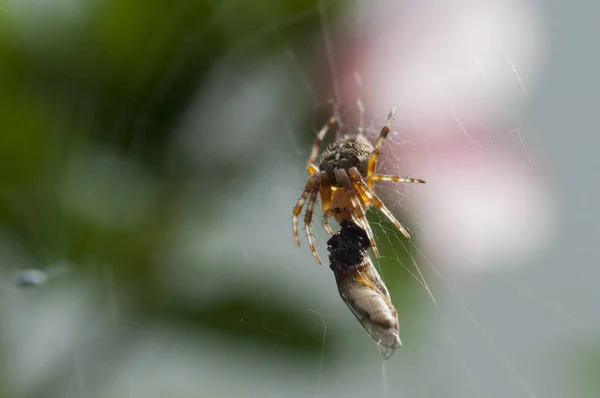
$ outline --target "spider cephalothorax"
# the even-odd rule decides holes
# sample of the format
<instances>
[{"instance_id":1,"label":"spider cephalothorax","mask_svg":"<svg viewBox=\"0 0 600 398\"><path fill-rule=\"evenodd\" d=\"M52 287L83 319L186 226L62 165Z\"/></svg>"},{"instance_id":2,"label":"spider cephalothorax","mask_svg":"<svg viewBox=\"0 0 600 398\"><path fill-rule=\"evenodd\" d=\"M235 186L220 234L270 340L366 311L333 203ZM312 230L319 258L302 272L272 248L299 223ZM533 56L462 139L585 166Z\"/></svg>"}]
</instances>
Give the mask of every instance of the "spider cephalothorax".
<instances>
[{"instance_id":1,"label":"spider cephalothorax","mask_svg":"<svg viewBox=\"0 0 600 398\"><path fill-rule=\"evenodd\" d=\"M393 109L382 129L379 138L374 148L362 134L351 137L346 136L334 143L324 152L319 166L315 164L320 144L328 130L337 122L334 116L329 121L318 133L306 166L310 176L302 194L293 211L293 227L295 242L299 245L297 225L299 215L308 196L308 202L304 221L311 250L317 262L321 263L312 240L312 234L310 225L317 196L320 193L324 217L322 226L330 234L334 234L328 224L328 217L334 217L339 224L345 221L351 221L365 230L376 257L379 257L377 248L374 242L372 230L366 219L365 214L366 209L372 205L376 206L402 233L405 237L409 237L408 232L397 220L373 191L375 181L387 181L411 183L425 183L421 180L391 175L375 174L376 163L384 141L389 131L393 114Z\"/></svg>"}]
</instances>

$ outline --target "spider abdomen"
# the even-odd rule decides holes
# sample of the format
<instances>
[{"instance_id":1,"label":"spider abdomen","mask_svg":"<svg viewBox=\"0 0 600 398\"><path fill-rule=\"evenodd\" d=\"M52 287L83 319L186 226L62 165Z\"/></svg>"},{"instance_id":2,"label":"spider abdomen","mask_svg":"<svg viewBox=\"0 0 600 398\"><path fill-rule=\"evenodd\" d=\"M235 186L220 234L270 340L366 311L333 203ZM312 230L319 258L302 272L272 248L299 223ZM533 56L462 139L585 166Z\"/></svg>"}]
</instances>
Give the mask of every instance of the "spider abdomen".
<instances>
[{"instance_id":1,"label":"spider abdomen","mask_svg":"<svg viewBox=\"0 0 600 398\"><path fill-rule=\"evenodd\" d=\"M335 170L342 169L348 171L351 167L356 167L363 177L367 172L369 159L374 150L374 148L364 135L359 134L355 136L345 136L338 141L332 144L323 152L319 166L319 170L327 173L333 186L338 186L340 185L335 176Z\"/></svg>"}]
</instances>

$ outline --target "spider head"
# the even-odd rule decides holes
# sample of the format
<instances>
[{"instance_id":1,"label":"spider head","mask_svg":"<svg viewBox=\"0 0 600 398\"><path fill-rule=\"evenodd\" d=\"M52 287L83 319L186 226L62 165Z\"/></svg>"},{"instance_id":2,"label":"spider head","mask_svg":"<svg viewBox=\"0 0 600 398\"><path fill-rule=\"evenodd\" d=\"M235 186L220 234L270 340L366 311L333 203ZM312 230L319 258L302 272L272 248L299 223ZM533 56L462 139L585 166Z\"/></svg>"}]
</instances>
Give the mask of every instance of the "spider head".
<instances>
[{"instance_id":1,"label":"spider head","mask_svg":"<svg viewBox=\"0 0 600 398\"><path fill-rule=\"evenodd\" d=\"M347 171L352 167L356 167L363 176L366 175L368 167L368 161L374 149L370 142L361 134L353 136L345 136L330 145L323 153L319 166L319 170L324 171L328 174L330 180L333 186L340 186L335 175L335 170L339 169L343 169Z\"/></svg>"}]
</instances>

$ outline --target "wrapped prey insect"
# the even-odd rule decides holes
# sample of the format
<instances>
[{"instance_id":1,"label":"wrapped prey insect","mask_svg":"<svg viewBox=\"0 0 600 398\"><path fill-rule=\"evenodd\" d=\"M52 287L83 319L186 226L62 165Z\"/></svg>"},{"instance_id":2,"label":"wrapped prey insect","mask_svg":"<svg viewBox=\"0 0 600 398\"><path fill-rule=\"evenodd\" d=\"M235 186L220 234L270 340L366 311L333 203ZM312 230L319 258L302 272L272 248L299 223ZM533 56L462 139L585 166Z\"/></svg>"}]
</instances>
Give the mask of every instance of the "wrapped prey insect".
<instances>
[{"instance_id":1,"label":"wrapped prey insect","mask_svg":"<svg viewBox=\"0 0 600 398\"><path fill-rule=\"evenodd\" d=\"M340 296L379 348L384 359L388 359L401 344L397 312L391 301L389 293L382 279L379 275L366 250L370 247L370 239L364 230L351 221L343 221L339 232L332 236L327 242L331 269L334 273Z\"/></svg>"}]
</instances>

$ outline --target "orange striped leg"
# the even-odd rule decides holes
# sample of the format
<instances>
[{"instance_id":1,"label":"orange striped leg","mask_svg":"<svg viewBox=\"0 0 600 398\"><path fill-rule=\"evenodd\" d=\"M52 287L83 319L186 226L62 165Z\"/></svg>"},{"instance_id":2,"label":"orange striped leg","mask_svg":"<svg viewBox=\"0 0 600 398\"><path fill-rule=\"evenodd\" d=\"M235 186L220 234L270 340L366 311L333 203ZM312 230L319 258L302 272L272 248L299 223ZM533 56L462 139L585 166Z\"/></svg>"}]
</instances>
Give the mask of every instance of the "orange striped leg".
<instances>
[{"instance_id":1,"label":"orange striped leg","mask_svg":"<svg viewBox=\"0 0 600 398\"><path fill-rule=\"evenodd\" d=\"M329 235L333 235L333 231L329 225L328 221L329 215L325 214L324 215L323 221L322 225L324 229Z\"/></svg>"},{"instance_id":2,"label":"orange striped leg","mask_svg":"<svg viewBox=\"0 0 600 398\"><path fill-rule=\"evenodd\" d=\"M338 169L336 172L336 177L337 179L347 191L354 209L350 213L355 223L363 228L367 234L368 238L373 249L374 254L377 259L379 258L379 253L374 241L374 238L372 230L366 218L365 212L361 202L352 186L350 178L344 169ZM357 218L359 222L355 222ZM354 214L356 211L356 217Z\"/></svg>"},{"instance_id":3,"label":"orange striped leg","mask_svg":"<svg viewBox=\"0 0 600 398\"><path fill-rule=\"evenodd\" d=\"M315 174L316 178L313 183L313 185L308 203L304 221L305 226L309 245L315 259L318 264L322 264L317 253L316 248L313 241L312 232L310 224L311 224L314 206L316 201L317 195L319 191L321 179L325 173L321 172Z\"/></svg>"},{"instance_id":4,"label":"orange striped leg","mask_svg":"<svg viewBox=\"0 0 600 398\"><path fill-rule=\"evenodd\" d=\"M331 211L331 201L332 191L329 177L326 173L321 179L320 188L320 192L322 208L323 216L323 227L329 235L333 235L333 232L328 223L328 219Z\"/></svg>"},{"instance_id":5,"label":"orange striped leg","mask_svg":"<svg viewBox=\"0 0 600 398\"><path fill-rule=\"evenodd\" d=\"M392 175L386 175L377 174L371 175L367 178L367 185L372 186L369 182L378 181L387 181L407 183L425 183L425 181L420 179L416 179L398 176Z\"/></svg>"},{"instance_id":6,"label":"orange striped leg","mask_svg":"<svg viewBox=\"0 0 600 398\"><path fill-rule=\"evenodd\" d=\"M293 219L292 217L294 239L298 247L300 243L298 235L298 215L300 214L303 207L306 199L310 193L312 189L313 183L317 175L314 175L309 178L304 190L295 207L293 211Z\"/></svg>"},{"instance_id":7,"label":"orange striped leg","mask_svg":"<svg viewBox=\"0 0 600 398\"><path fill-rule=\"evenodd\" d=\"M329 119L329 120L321 129L318 133L314 143L306 166L307 170L311 175L316 173L319 169L315 162L318 154L319 147L327 132L336 122L335 115Z\"/></svg>"},{"instance_id":8,"label":"orange striped leg","mask_svg":"<svg viewBox=\"0 0 600 398\"><path fill-rule=\"evenodd\" d=\"M393 215L391 212L371 189L364 181L359 171L354 167L349 170L350 178L352 184L357 191L363 195L367 196L370 201L387 217L406 238L409 238L409 235L407 231Z\"/></svg>"},{"instance_id":9,"label":"orange striped leg","mask_svg":"<svg viewBox=\"0 0 600 398\"><path fill-rule=\"evenodd\" d=\"M375 149L369 158L368 163L367 176L374 175L378 157L380 154L383 143L389 133L393 117L395 112L393 107L388 117L386 123L382 129L378 140ZM373 183L372 182L368 183L369 188L373 188Z\"/></svg>"},{"instance_id":10,"label":"orange striped leg","mask_svg":"<svg viewBox=\"0 0 600 398\"><path fill-rule=\"evenodd\" d=\"M360 201L356 195L352 199L353 205L358 215L358 218L363 221L364 226L364 230L366 231L368 237L374 253L376 259L379 259L379 254L378 249L374 241L374 235L366 217L364 209Z\"/></svg>"}]
</instances>

